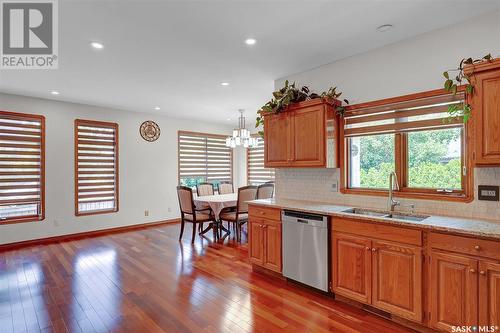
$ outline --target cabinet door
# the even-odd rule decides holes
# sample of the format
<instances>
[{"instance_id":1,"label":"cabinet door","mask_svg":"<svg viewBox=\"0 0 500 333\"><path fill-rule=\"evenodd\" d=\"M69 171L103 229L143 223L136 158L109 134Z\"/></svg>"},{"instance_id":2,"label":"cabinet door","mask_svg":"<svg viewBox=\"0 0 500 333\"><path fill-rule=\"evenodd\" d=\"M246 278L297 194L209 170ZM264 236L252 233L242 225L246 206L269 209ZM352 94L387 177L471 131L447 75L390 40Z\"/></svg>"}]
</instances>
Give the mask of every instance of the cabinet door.
<instances>
[{"instance_id":1,"label":"cabinet door","mask_svg":"<svg viewBox=\"0 0 500 333\"><path fill-rule=\"evenodd\" d=\"M326 144L325 131L326 133L325 106L319 105L294 111L293 120L293 143L292 148L293 166L300 167L322 167L326 166L326 157L325 159Z\"/></svg>"},{"instance_id":2,"label":"cabinet door","mask_svg":"<svg viewBox=\"0 0 500 333\"><path fill-rule=\"evenodd\" d=\"M264 267L277 272L282 272L282 242L281 223L269 221L264 222Z\"/></svg>"},{"instance_id":3,"label":"cabinet door","mask_svg":"<svg viewBox=\"0 0 500 333\"><path fill-rule=\"evenodd\" d=\"M496 263L483 261L479 263L479 325L484 326L500 326L500 263Z\"/></svg>"},{"instance_id":4,"label":"cabinet door","mask_svg":"<svg viewBox=\"0 0 500 333\"><path fill-rule=\"evenodd\" d=\"M333 270L332 275L333 279L332 288L334 292L340 295L351 298L360 302L367 303L371 303L371 241L361 237L334 232L332 235L332 268Z\"/></svg>"},{"instance_id":5,"label":"cabinet door","mask_svg":"<svg viewBox=\"0 0 500 333\"><path fill-rule=\"evenodd\" d=\"M477 261L461 255L431 252L430 283L430 299L429 301L431 314L430 323L432 327L450 332L452 331L452 326L464 326L477 325L478 319L477 309L478 285L478 279L477 275L478 263Z\"/></svg>"},{"instance_id":6,"label":"cabinet door","mask_svg":"<svg viewBox=\"0 0 500 333\"><path fill-rule=\"evenodd\" d=\"M248 231L249 237L249 241L248 245L250 261L251 263L259 265L263 265L264 257L264 242L263 225L260 220L250 220L248 225L250 230Z\"/></svg>"},{"instance_id":7,"label":"cabinet door","mask_svg":"<svg viewBox=\"0 0 500 333\"><path fill-rule=\"evenodd\" d=\"M472 103L473 108L472 113L475 121L476 149L475 163L479 165L500 165L500 69L489 71L475 75L475 92L473 96Z\"/></svg>"},{"instance_id":8,"label":"cabinet door","mask_svg":"<svg viewBox=\"0 0 500 333\"><path fill-rule=\"evenodd\" d=\"M372 273L372 305L402 317L419 322L422 320L422 251L419 247L379 241L373 241L372 262L373 262Z\"/></svg>"},{"instance_id":9,"label":"cabinet door","mask_svg":"<svg viewBox=\"0 0 500 333\"><path fill-rule=\"evenodd\" d=\"M265 167L279 167L288 166L291 162L291 119L292 117L290 112L283 112L283 114L266 116L264 120L264 134L265 162L264 160Z\"/></svg>"}]
</instances>

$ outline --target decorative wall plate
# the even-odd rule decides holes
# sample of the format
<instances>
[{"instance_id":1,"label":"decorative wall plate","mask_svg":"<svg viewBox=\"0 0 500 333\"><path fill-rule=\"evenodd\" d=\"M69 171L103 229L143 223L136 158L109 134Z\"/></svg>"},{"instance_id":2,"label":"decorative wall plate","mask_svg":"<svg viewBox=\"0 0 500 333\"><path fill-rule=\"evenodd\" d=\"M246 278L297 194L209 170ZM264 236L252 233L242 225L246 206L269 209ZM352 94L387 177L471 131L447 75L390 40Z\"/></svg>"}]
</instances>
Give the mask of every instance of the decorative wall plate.
<instances>
[{"instance_id":1,"label":"decorative wall plate","mask_svg":"<svg viewBox=\"0 0 500 333\"><path fill-rule=\"evenodd\" d=\"M143 122L140 127L140 133L143 139L149 142L153 142L157 140L159 138L160 134L160 129L158 125L154 122L149 120Z\"/></svg>"}]
</instances>

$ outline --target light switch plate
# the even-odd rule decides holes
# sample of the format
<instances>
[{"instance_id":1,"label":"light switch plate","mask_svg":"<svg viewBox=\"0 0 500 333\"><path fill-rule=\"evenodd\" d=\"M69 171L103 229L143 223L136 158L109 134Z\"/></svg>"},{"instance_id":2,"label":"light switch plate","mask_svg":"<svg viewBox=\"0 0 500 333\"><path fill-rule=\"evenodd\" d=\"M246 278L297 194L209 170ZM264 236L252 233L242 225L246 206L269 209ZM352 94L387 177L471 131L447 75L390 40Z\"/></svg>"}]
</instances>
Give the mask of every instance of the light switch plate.
<instances>
[{"instance_id":1,"label":"light switch plate","mask_svg":"<svg viewBox=\"0 0 500 333\"><path fill-rule=\"evenodd\" d=\"M499 186L493 186L479 185L478 188L478 200L495 201L499 201Z\"/></svg>"}]
</instances>

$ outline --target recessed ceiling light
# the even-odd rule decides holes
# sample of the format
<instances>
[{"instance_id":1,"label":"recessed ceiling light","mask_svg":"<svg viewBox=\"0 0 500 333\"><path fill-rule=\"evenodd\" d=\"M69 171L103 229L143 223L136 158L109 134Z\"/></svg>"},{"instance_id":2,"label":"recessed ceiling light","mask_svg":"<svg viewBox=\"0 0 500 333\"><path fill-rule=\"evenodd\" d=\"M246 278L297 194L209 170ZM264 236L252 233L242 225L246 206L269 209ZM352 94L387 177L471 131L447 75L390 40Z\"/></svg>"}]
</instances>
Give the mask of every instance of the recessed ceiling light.
<instances>
[{"instance_id":1,"label":"recessed ceiling light","mask_svg":"<svg viewBox=\"0 0 500 333\"><path fill-rule=\"evenodd\" d=\"M377 26L377 31L380 32L385 32L392 29L394 26L391 24L386 24L382 25L378 27Z\"/></svg>"},{"instance_id":2,"label":"recessed ceiling light","mask_svg":"<svg viewBox=\"0 0 500 333\"><path fill-rule=\"evenodd\" d=\"M93 48L98 49L103 49L104 47L105 46L101 43L97 42L91 42L90 44Z\"/></svg>"},{"instance_id":3,"label":"recessed ceiling light","mask_svg":"<svg viewBox=\"0 0 500 333\"><path fill-rule=\"evenodd\" d=\"M225 120L230 121L231 121L231 118L228 118Z\"/></svg>"},{"instance_id":4,"label":"recessed ceiling light","mask_svg":"<svg viewBox=\"0 0 500 333\"><path fill-rule=\"evenodd\" d=\"M61 94L57 91L54 90L50 92L52 95L57 95Z\"/></svg>"},{"instance_id":5,"label":"recessed ceiling light","mask_svg":"<svg viewBox=\"0 0 500 333\"><path fill-rule=\"evenodd\" d=\"M220 82L221 86L229 86L229 83L227 82L221 82L221 84Z\"/></svg>"},{"instance_id":6,"label":"recessed ceiling light","mask_svg":"<svg viewBox=\"0 0 500 333\"><path fill-rule=\"evenodd\" d=\"M255 45L257 41L256 39L252 38L247 38L245 41L246 44L249 45Z\"/></svg>"},{"instance_id":7,"label":"recessed ceiling light","mask_svg":"<svg viewBox=\"0 0 500 333\"><path fill-rule=\"evenodd\" d=\"M154 109L155 110L160 110L160 107L159 106L155 106Z\"/></svg>"}]
</instances>

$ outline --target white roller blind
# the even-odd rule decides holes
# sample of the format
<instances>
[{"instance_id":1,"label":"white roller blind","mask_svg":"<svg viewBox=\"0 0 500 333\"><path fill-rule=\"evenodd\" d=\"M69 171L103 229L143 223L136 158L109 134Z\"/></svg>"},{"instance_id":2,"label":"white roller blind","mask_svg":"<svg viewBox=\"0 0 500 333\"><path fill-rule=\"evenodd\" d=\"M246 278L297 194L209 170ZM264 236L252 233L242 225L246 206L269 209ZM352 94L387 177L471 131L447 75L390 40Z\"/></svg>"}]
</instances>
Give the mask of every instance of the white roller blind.
<instances>
[{"instance_id":1,"label":"white roller blind","mask_svg":"<svg viewBox=\"0 0 500 333\"><path fill-rule=\"evenodd\" d=\"M178 136L178 154L179 176L179 183L189 186L193 186L200 182L209 182L217 184L221 181L232 181L232 149L225 146L225 137L220 135L205 134L179 131Z\"/></svg>"},{"instance_id":2,"label":"white roller blind","mask_svg":"<svg viewBox=\"0 0 500 333\"><path fill-rule=\"evenodd\" d=\"M84 120L75 120L76 152L75 156L76 160L75 166L76 180L75 186L76 188L76 215L81 215L108 212L113 212L118 211L118 124Z\"/></svg>"},{"instance_id":3,"label":"white roller blind","mask_svg":"<svg viewBox=\"0 0 500 333\"><path fill-rule=\"evenodd\" d=\"M266 182L270 181L274 181L275 177L275 172L273 168L264 168L264 142L260 137L258 141L258 146L254 148L248 148L247 153L247 183L250 185L259 185Z\"/></svg>"},{"instance_id":4,"label":"white roller blind","mask_svg":"<svg viewBox=\"0 0 500 333\"><path fill-rule=\"evenodd\" d=\"M12 220L38 220L43 219L44 165L44 116L21 114L6 112L0 112L0 222L8 222Z\"/></svg>"}]
</instances>

